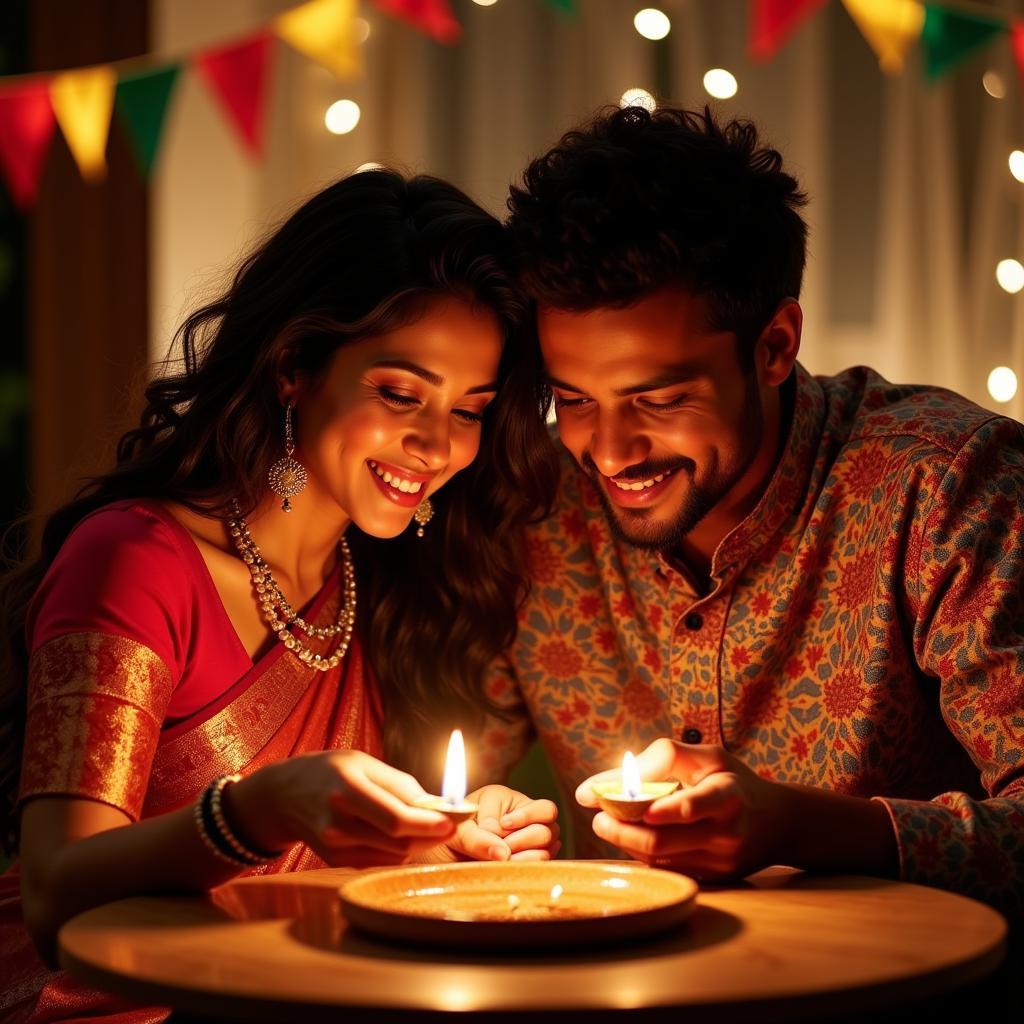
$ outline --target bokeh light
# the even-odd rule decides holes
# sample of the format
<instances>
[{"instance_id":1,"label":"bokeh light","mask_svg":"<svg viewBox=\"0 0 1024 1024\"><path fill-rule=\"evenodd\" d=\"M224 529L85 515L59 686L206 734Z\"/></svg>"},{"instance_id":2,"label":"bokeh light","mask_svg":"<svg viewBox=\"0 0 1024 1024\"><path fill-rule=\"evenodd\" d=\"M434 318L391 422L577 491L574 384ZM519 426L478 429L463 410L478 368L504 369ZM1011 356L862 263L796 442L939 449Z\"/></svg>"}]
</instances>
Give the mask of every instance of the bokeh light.
<instances>
[{"instance_id":1,"label":"bokeh light","mask_svg":"<svg viewBox=\"0 0 1024 1024\"><path fill-rule=\"evenodd\" d=\"M341 99L332 104L325 113L325 125L332 134L340 135L349 133L355 128L359 121L361 112L357 103L348 99Z\"/></svg>"},{"instance_id":2,"label":"bokeh light","mask_svg":"<svg viewBox=\"0 0 1024 1024\"><path fill-rule=\"evenodd\" d=\"M989 393L994 400L1001 403L1008 402L1016 395L1018 386L1017 374L1010 368L1003 365L995 368L989 373L987 384Z\"/></svg>"},{"instance_id":3,"label":"bokeh light","mask_svg":"<svg viewBox=\"0 0 1024 1024\"><path fill-rule=\"evenodd\" d=\"M706 72L703 79L704 89L713 97L719 99L729 99L736 95L738 88L737 80L727 69L715 68Z\"/></svg>"},{"instance_id":4,"label":"bokeh light","mask_svg":"<svg viewBox=\"0 0 1024 1024\"><path fill-rule=\"evenodd\" d=\"M660 40L667 36L671 28L671 22L665 13L656 8L646 8L637 12L634 18L634 26L640 35L650 40Z\"/></svg>"}]
</instances>

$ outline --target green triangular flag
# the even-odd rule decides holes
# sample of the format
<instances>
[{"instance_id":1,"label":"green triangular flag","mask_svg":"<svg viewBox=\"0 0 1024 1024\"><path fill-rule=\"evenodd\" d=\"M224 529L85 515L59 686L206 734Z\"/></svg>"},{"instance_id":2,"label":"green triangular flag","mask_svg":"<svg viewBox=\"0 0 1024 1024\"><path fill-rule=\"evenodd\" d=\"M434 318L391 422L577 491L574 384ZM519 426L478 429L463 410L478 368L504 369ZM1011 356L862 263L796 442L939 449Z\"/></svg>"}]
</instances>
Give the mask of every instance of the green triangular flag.
<instances>
[{"instance_id":1,"label":"green triangular flag","mask_svg":"<svg viewBox=\"0 0 1024 1024\"><path fill-rule=\"evenodd\" d=\"M548 6L562 14L573 16L577 14L576 0L546 0Z\"/></svg>"},{"instance_id":2,"label":"green triangular flag","mask_svg":"<svg viewBox=\"0 0 1024 1024\"><path fill-rule=\"evenodd\" d=\"M927 77L936 80L994 36L1007 30L1003 20L926 4L925 17L921 38L925 53L925 68Z\"/></svg>"},{"instance_id":3,"label":"green triangular flag","mask_svg":"<svg viewBox=\"0 0 1024 1024\"><path fill-rule=\"evenodd\" d=\"M116 105L133 145L143 176L148 178L153 166L171 93L180 70L180 65L175 64L119 79L116 90Z\"/></svg>"}]
</instances>

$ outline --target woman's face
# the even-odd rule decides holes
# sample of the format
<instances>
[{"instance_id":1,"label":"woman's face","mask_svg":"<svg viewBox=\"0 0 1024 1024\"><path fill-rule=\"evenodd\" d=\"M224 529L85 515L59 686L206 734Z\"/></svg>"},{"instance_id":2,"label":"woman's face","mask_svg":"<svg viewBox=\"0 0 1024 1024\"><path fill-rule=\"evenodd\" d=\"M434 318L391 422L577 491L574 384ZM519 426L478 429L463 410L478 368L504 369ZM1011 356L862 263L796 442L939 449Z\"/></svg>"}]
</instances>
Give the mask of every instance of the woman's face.
<instances>
[{"instance_id":1,"label":"woman's face","mask_svg":"<svg viewBox=\"0 0 1024 1024\"><path fill-rule=\"evenodd\" d=\"M395 537L407 527L416 506L472 461L479 449L482 413L495 395L502 334L494 312L450 295L429 301L421 318L390 333L340 346L315 390L299 394L295 408L296 456L308 470L307 496L327 508L332 503L365 532L378 537Z\"/></svg>"}]
</instances>

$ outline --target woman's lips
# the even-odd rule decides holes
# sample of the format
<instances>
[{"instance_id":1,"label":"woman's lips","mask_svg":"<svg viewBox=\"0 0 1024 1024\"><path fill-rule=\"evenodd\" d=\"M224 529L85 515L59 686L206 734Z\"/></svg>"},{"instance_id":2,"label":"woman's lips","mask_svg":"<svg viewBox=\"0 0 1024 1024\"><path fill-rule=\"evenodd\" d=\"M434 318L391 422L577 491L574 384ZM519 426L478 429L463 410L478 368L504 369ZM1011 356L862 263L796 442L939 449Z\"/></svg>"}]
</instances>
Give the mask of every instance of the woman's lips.
<instances>
[{"instance_id":1,"label":"woman's lips","mask_svg":"<svg viewBox=\"0 0 1024 1024\"><path fill-rule=\"evenodd\" d=\"M392 502L400 507L414 508L422 502L425 496L426 486L432 478L430 475L412 473L386 463L369 460L365 463L369 473L380 491ZM416 487L416 491L404 491L392 485L395 480L404 481L408 484ZM388 482L382 474L386 474L392 478L392 482Z\"/></svg>"},{"instance_id":2,"label":"woman's lips","mask_svg":"<svg viewBox=\"0 0 1024 1024\"><path fill-rule=\"evenodd\" d=\"M670 486L678 470L670 470L662 480L640 490L624 489L616 484L612 478L601 475L602 483L610 499L616 504L622 507L633 508L639 508L649 506ZM643 481L622 481L632 485Z\"/></svg>"}]
</instances>

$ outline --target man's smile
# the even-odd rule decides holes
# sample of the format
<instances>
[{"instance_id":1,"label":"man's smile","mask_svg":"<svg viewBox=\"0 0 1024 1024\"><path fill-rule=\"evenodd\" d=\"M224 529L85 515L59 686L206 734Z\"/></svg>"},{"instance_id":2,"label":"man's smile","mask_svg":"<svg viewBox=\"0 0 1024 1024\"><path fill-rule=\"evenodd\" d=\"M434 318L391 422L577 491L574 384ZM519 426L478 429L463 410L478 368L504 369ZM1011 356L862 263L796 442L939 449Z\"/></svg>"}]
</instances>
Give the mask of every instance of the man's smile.
<instances>
[{"instance_id":1,"label":"man's smile","mask_svg":"<svg viewBox=\"0 0 1024 1024\"><path fill-rule=\"evenodd\" d=\"M610 500L620 507L631 508L641 508L649 506L658 500L671 485L672 480L681 467L677 466L645 477L635 475L612 477L597 473L602 485Z\"/></svg>"}]
</instances>

